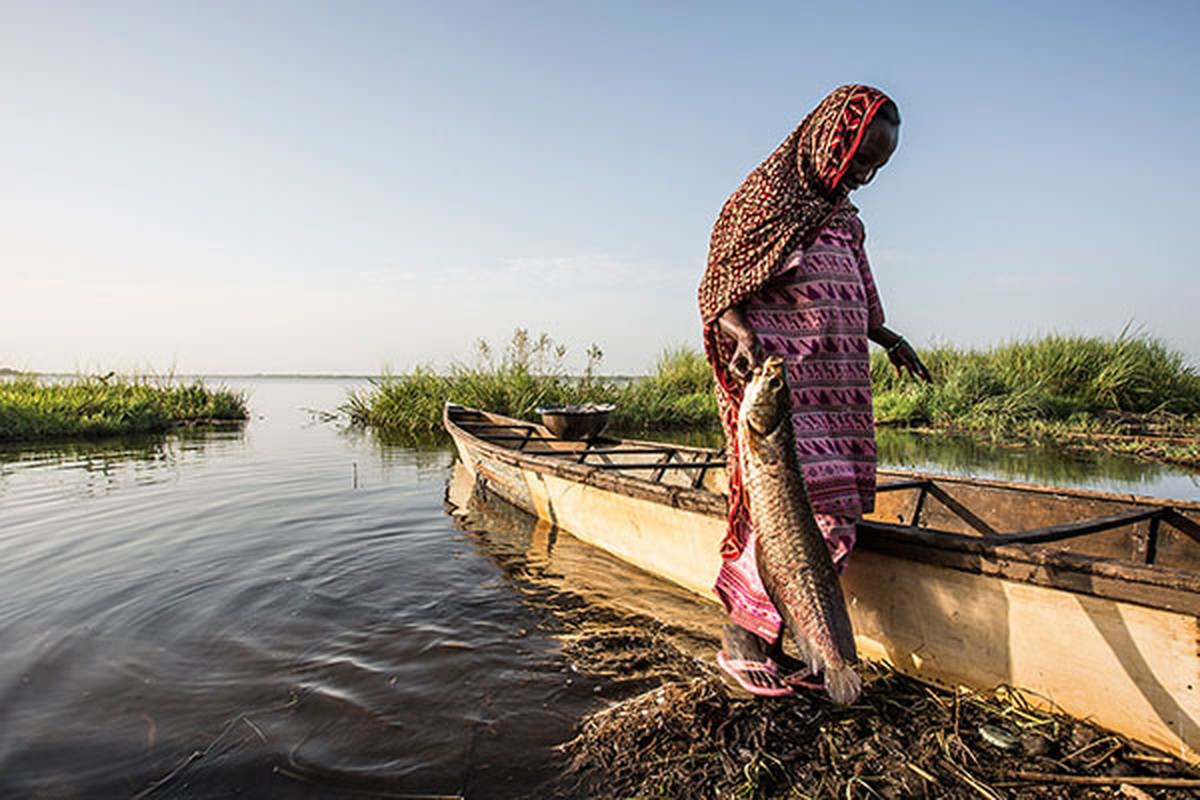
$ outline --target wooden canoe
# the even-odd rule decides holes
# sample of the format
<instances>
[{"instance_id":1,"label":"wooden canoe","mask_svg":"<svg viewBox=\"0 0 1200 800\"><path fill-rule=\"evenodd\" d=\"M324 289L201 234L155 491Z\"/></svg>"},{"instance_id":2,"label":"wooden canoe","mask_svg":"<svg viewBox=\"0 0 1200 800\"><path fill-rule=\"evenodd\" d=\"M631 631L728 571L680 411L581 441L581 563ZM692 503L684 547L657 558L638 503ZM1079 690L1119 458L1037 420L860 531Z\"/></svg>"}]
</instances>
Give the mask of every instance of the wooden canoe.
<instances>
[{"instance_id":1,"label":"wooden canoe","mask_svg":"<svg viewBox=\"0 0 1200 800\"><path fill-rule=\"evenodd\" d=\"M876 511L859 524L858 546L843 580L860 653L924 680L985 690L1002 685L1018 688L1034 705L1052 706L1194 763L1200 756L1200 503L886 470L880 470ZM448 403L443 418L465 468L488 491L626 561L712 600L727 507L723 453L709 449L607 438L584 442L557 440L542 426Z\"/></svg>"}]
</instances>

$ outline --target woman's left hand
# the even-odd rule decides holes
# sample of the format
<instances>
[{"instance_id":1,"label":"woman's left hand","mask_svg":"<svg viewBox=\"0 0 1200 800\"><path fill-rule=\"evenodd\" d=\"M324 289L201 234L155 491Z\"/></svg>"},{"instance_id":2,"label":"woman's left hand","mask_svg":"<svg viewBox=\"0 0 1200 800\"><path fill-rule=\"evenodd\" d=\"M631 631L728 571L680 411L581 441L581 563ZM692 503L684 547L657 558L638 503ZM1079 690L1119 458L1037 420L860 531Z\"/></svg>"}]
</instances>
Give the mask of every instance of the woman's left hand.
<instances>
[{"instance_id":1,"label":"woman's left hand","mask_svg":"<svg viewBox=\"0 0 1200 800\"><path fill-rule=\"evenodd\" d=\"M906 339L901 338L894 347L887 350L887 355L899 376L904 369L908 371L910 375L927 382L933 382L930 373L920 359L915 350Z\"/></svg>"}]
</instances>

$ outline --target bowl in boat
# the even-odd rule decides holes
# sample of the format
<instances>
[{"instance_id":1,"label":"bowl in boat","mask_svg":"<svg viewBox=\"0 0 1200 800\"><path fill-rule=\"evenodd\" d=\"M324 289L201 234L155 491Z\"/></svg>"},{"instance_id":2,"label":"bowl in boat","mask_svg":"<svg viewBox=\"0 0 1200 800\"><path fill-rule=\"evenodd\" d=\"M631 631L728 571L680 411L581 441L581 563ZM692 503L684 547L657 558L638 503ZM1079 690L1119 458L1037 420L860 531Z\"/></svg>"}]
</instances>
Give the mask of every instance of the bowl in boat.
<instances>
[{"instance_id":1,"label":"bowl in boat","mask_svg":"<svg viewBox=\"0 0 1200 800\"><path fill-rule=\"evenodd\" d=\"M557 438L570 440L589 439L598 436L607 425L609 413L616 407L611 404L584 403L584 404L538 406L536 410L541 416L543 424Z\"/></svg>"}]
</instances>

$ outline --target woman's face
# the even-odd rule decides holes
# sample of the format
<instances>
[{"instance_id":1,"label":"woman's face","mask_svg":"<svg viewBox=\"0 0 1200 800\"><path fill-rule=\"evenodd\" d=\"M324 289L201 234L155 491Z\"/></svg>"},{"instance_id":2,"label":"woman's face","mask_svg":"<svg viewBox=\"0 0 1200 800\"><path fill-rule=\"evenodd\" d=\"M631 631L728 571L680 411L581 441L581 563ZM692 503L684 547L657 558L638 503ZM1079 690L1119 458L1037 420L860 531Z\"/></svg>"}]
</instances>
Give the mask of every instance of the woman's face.
<instances>
[{"instance_id":1,"label":"woman's face","mask_svg":"<svg viewBox=\"0 0 1200 800\"><path fill-rule=\"evenodd\" d=\"M839 183L839 187L843 192L848 193L870 182L878 170L888 161L898 144L899 126L883 118L876 116L868 126L856 152Z\"/></svg>"}]
</instances>

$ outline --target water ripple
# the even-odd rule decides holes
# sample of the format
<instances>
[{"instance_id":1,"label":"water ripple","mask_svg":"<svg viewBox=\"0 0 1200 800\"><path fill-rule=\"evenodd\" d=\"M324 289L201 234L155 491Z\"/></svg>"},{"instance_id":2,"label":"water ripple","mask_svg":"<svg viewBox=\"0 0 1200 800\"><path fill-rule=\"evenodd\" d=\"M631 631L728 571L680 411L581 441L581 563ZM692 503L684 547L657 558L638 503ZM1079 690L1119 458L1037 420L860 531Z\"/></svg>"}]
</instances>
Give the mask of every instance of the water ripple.
<instances>
[{"instance_id":1,"label":"water ripple","mask_svg":"<svg viewBox=\"0 0 1200 800\"><path fill-rule=\"evenodd\" d=\"M441 503L450 453L381 449L367 439L342 436L333 426L312 425L301 407L337 404L344 388L333 382L264 381L253 394L257 417L243 431L198 433L148 440L0 450L0 625L6 645L0 652L0 795L129 796L180 767L198 749L210 755L187 766L178 790L188 797L259 796L321 797L337 790L454 793L487 784L519 797L548 776L558 762L549 747L566 737L589 696L568 684L555 640L536 633L537 621L499 571L446 516Z\"/></svg>"}]
</instances>

